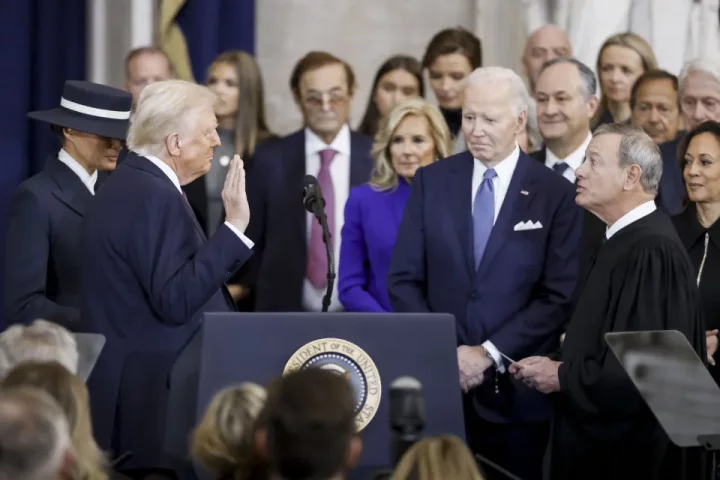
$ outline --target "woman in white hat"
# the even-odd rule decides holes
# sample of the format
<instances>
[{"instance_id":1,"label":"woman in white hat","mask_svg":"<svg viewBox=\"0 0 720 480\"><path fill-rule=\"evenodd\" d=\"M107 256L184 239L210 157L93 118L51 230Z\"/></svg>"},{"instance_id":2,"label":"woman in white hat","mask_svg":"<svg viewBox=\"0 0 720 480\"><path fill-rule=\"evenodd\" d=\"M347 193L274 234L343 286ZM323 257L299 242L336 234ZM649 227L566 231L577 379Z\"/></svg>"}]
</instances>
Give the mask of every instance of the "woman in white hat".
<instances>
[{"instance_id":1,"label":"woman in white hat","mask_svg":"<svg viewBox=\"0 0 720 480\"><path fill-rule=\"evenodd\" d=\"M29 113L29 117L49 124L61 139L62 147L57 156L49 159L43 171L21 184L14 193L10 206L6 246L5 279L5 316L7 323L29 323L39 318L55 322L73 331L82 331L80 325L79 262L93 260L83 258L78 245L79 231L86 207L97 189L98 171L110 171L114 169L121 146L127 132L132 99L128 93L111 87L80 81L66 81L59 108Z\"/></svg>"}]
</instances>

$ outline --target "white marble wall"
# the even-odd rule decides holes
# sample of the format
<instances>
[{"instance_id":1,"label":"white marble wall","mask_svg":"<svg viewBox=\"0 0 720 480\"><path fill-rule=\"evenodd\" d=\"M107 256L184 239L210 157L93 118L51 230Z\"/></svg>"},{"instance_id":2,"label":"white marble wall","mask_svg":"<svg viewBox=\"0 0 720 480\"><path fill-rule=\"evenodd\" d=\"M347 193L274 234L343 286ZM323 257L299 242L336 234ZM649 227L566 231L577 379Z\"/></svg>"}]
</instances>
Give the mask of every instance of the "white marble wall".
<instances>
[{"instance_id":1,"label":"white marble wall","mask_svg":"<svg viewBox=\"0 0 720 480\"><path fill-rule=\"evenodd\" d=\"M484 65L501 65L520 69L520 57L525 36L524 26L523 0L256 0L256 54L264 76L267 108L270 125L278 134L286 134L300 127L301 117L292 99L288 84L291 71L298 59L310 50L326 50L348 61L354 68L358 82L358 88L353 103L351 125L356 126L364 113L374 72L387 57L400 53L414 55L419 59L431 37L443 28L462 26L476 33L483 40ZM88 19L89 51L88 73L91 80L120 87L124 84L124 58L130 49L150 43L156 34L159 0L88 0L91 12ZM435 102L432 92L427 92L428 100Z\"/></svg>"},{"instance_id":2,"label":"white marble wall","mask_svg":"<svg viewBox=\"0 0 720 480\"><path fill-rule=\"evenodd\" d=\"M285 134L301 127L301 117L293 101L289 88L289 76L296 61L309 50L326 50L348 61L354 68L359 83L352 107L352 126L356 126L364 113L374 73L381 63L389 56L400 53L413 55L419 58L431 37L441 29L458 25L471 29L475 28L475 0L257 0L256 54L262 70L266 87L266 102L270 125L277 133Z\"/></svg>"}]
</instances>

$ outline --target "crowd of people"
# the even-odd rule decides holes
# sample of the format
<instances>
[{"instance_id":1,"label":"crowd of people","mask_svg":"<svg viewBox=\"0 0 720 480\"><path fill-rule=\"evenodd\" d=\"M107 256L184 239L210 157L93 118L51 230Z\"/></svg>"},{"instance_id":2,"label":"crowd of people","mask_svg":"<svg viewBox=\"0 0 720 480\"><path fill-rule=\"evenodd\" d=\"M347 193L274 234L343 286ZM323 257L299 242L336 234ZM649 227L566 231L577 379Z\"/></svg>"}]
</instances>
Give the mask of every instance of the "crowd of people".
<instances>
[{"instance_id":1,"label":"crowd of people","mask_svg":"<svg viewBox=\"0 0 720 480\"><path fill-rule=\"evenodd\" d=\"M191 458L216 480L259 480L273 478L342 478L355 466L362 451L362 441L355 428L355 396L348 382L334 373L319 369L308 369L272 380L267 388L253 383L231 385L215 394L189 438ZM131 452L113 459L100 449L94 438L87 387L77 375L79 358L77 343L72 333L61 326L39 319L28 326L13 326L0 335L0 446L3 452L0 462L0 478L32 480L96 480L137 478L138 472L119 473ZM440 436L423 439L408 450L393 477L400 480L442 478L483 479L467 447L458 437Z\"/></svg>"},{"instance_id":2,"label":"crowd of people","mask_svg":"<svg viewBox=\"0 0 720 480\"><path fill-rule=\"evenodd\" d=\"M223 52L209 67L205 86L174 79L171 60L157 47L143 47L128 54L126 91L87 82L67 81L58 110L29 113L31 118L49 123L63 145L41 173L20 185L12 200L6 253L5 312L9 323L27 325L40 318L75 333L101 333L107 342L85 388L73 380L78 356L57 357L7 347L8 368L0 395L0 415L6 411L10 430L26 420L58 440L27 464L66 473L84 467L87 477L114 469L134 478L179 471L163 447L168 380L174 361L200 327L206 312L320 312L328 285L328 257L321 227L300 201L305 175L315 175L322 190L338 275L328 310L356 312L438 312L454 314L457 332L458 390L462 390L467 444L453 438L430 438L417 444L398 465L394 478L481 478L470 452L477 453L522 479L650 479L702 474L702 453L674 447L604 342L605 332L677 329L717 380L718 304L720 181L720 59L698 58L687 62L678 76L659 68L650 44L634 33L619 33L605 40L592 67L576 60L566 33L550 24L530 34L523 56L524 73L483 64L481 40L462 28L450 28L433 35L422 59L395 54L377 69L365 114L356 131L349 126L350 105L357 86L351 63L325 51L312 51L296 62L288 82L304 126L284 137L273 133L266 122L262 77L255 58L244 52ZM218 478L340 479L358 462L363 444L354 430L351 387L330 373L307 370L263 386L244 384L218 393L192 437L191 454ZM63 410L70 394L79 403L64 415L30 385L51 394ZM439 105L425 101L424 73ZM41 327L11 327L2 338ZM44 377L67 380L66 394ZM505 478L500 470L488 469L486 479ZM109 464L101 450L112 452L117 464Z\"/></svg>"}]
</instances>

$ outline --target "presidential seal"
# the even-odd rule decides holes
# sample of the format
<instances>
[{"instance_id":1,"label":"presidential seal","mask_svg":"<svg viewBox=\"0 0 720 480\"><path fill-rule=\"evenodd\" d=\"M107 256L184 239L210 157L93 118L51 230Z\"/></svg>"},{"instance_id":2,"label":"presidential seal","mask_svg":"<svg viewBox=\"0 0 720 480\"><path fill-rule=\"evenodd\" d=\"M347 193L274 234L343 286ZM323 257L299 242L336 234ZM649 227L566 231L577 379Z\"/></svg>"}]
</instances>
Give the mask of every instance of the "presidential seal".
<instances>
[{"instance_id":1,"label":"presidential seal","mask_svg":"<svg viewBox=\"0 0 720 480\"><path fill-rule=\"evenodd\" d=\"M313 341L303 346L294 353L284 368L284 375L295 371L310 368L319 368L330 371L344 377L350 382L356 397L355 420L358 431L363 430L376 414L381 398L381 381L379 373L372 359L358 346L345 340L333 338L326 338Z\"/></svg>"}]
</instances>

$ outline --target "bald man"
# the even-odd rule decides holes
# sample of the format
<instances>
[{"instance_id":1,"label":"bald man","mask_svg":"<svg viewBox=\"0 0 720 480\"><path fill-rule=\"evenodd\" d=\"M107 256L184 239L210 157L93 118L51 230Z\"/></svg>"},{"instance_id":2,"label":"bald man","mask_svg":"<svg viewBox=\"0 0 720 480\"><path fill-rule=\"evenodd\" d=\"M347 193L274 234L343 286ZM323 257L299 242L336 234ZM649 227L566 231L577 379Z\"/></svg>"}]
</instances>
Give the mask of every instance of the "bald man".
<instances>
[{"instance_id":1,"label":"bald man","mask_svg":"<svg viewBox=\"0 0 720 480\"><path fill-rule=\"evenodd\" d=\"M528 79L531 92L534 96L536 80L544 63L558 57L572 57L572 46L566 32L552 23L539 28L531 33L527 41L522 60L525 70L525 74Z\"/></svg>"}]
</instances>

